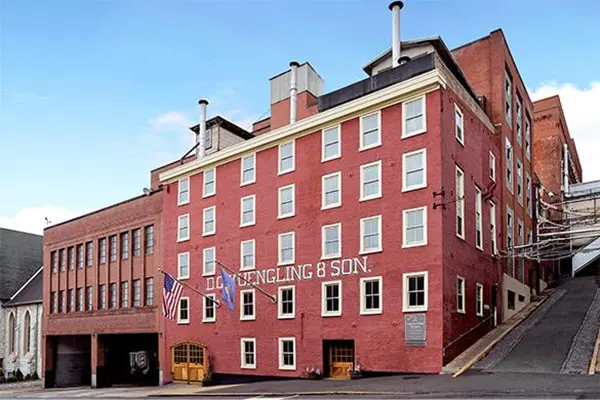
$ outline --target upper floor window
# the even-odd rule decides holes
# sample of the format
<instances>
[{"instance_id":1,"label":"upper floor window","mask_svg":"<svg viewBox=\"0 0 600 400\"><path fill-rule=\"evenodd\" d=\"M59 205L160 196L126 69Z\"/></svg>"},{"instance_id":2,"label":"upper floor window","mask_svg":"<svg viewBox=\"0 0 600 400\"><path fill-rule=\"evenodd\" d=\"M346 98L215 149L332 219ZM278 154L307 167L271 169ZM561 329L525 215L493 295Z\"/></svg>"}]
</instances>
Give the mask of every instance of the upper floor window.
<instances>
[{"instance_id":1,"label":"upper floor window","mask_svg":"<svg viewBox=\"0 0 600 400\"><path fill-rule=\"evenodd\" d=\"M455 137L464 147L464 118L463 113L458 106L455 105Z\"/></svg>"},{"instance_id":2,"label":"upper floor window","mask_svg":"<svg viewBox=\"0 0 600 400\"><path fill-rule=\"evenodd\" d=\"M292 232L285 233L279 234L278 239L278 245L279 250L278 252L279 256L278 265L284 265L293 264L295 261L295 234L296 233Z\"/></svg>"},{"instance_id":3,"label":"upper floor window","mask_svg":"<svg viewBox=\"0 0 600 400\"><path fill-rule=\"evenodd\" d=\"M491 200L489 201L490 211L490 223L491 245L491 249L492 255L496 255L497 253L497 244L496 240L497 236L496 223L496 210L495 203Z\"/></svg>"},{"instance_id":4,"label":"upper floor window","mask_svg":"<svg viewBox=\"0 0 600 400\"><path fill-rule=\"evenodd\" d=\"M183 253L179 253L178 256L178 279L188 279L190 276L190 254L189 252L185 252Z\"/></svg>"},{"instance_id":5,"label":"upper floor window","mask_svg":"<svg viewBox=\"0 0 600 400\"><path fill-rule=\"evenodd\" d=\"M98 309L101 310L105 310L106 308L106 285L104 284L100 284L98 288Z\"/></svg>"},{"instance_id":6,"label":"upper floor window","mask_svg":"<svg viewBox=\"0 0 600 400\"><path fill-rule=\"evenodd\" d=\"M84 305L83 288L78 288L77 291L77 311L79 312L83 312L84 310Z\"/></svg>"},{"instance_id":7,"label":"upper floor window","mask_svg":"<svg viewBox=\"0 0 600 400\"><path fill-rule=\"evenodd\" d=\"M98 248L99 254L99 264L104 264L106 261L106 238L102 238L100 239L99 240L99 250Z\"/></svg>"},{"instance_id":8,"label":"upper floor window","mask_svg":"<svg viewBox=\"0 0 600 400\"><path fill-rule=\"evenodd\" d=\"M241 346L241 368L250 369L256 369L256 338L243 338L240 340Z\"/></svg>"},{"instance_id":9,"label":"upper floor window","mask_svg":"<svg viewBox=\"0 0 600 400\"><path fill-rule=\"evenodd\" d=\"M216 249L217 248L213 247L203 249L203 276L207 276L214 275L216 270Z\"/></svg>"},{"instance_id":10,"label":"upper floor window","mask_svg":"<svg viewBox=\"0 0 600 400\"><path fill-rule=\"evenodd\" d=\"M189 299L188 297L182 297L179 299L178 310L178 314L177 323L180 324L188 324L190 316L188 315L190 314Z\"/></svg>"},{"instance_id":11,"label":"upper floor window","mask_svg":"<svg viewBox=\"0 0 600 400\"><path fill-rule=\"evenodd\" d=\"M73 270L74 269L75 261L75 251L74 247L69 247L68 250L68 264L69 270Z\"/></svg>"},{"instance_id":12,"label":"upper floor window","mask_svg":"<svg viewBox=\"0 0 600 400\"><path fill-rule=\"evenodd\" d=\"M360 254L366 254L380 251L382 250L381 227L381 215L364 218L360 220Z\"/></svg>"},{"instance_id":13,"label":"upper floor window","mask_svg":"<svg viewBox=\"0 0 600 400\"><path fill-rule=\"evenodd\" d=\"M426 132L426 97L423 96L416 99L409 101L403 103L403 127L402 138L413 136L422 133Z\"/></svg>"},{"instance_id":14,"label":"upper floor window","mask_svg":"<svg viewBox=\"0 0 600 400\"><path fill-rule=\"evenodd\" d=\"M57 251L52 251L51 253L51 257L52 273L57 273L58 269L58 258Z\"/></svg>"},{"instance_id":15,"label":"upper floor window","mask_svg":"<svg viewBox=\"0 0 600 400\"><path fill-rule=\"evenodd\" d=\"M256 182L256 154L252 154L241 158L241 186L249 184Z\"/></svg>"},{"instance_id":16,"label":"upper floor window","mask_svg":"<svg viewBox=\"0 0 600 400\"><path fill-rule=\"evenodd\" d=\"M475 188L476 194L475 203L476 219L475 217L476 229L476 239L475 244L478 249L483 250L482 226L482 191L477 187Z\"/></svg>"},{"instance_id":17,"label":"upper floor window","mask_svg":"<svg viewBox=\"0 0 600 400\"><path fill-rule=\"evenodd\" d=\"M292 141L279 145L279 168L278 173L279 175L290 172L295 170L295 141Z\"/></svg>"},{"instance_id":18,"label":"upper floor window","mask_svg":"<svg viewBox=\"0 0 600 400\"><path fill-rule=\"evenodd\" d=\"M141 229L138 228L133 231L133 255L136 256L140 256L141 254Z\"/></svg>"},{"instance_id":19,"label":"upper floor window","mask_svg":"<svg viewBox=\"0 0 600 400\"><path fill-rule=\"evenodd\" d=\"M483 285L477 282L476 287L476 315L479 316L483 316Z\"/></svg>"},{"instance_id":20,"label":"upper floor window","mask_svg":"<svg viewBox=\"0 0 600 400\"><path fill-rule=\"evenodd\" d=\"M523 202L523 166L520 160L518 159L516 160L517 180L517 198L518 201L522 206Z\"/></svg>"},{"instance_id":21,"label":"upper floor window","mask_svg":"<svg viewBox=\"0 0 600 400\"><path fill-rule=\"evenodd\" d=\"M182 241L189 240L190 236L189 227L189 214L186 214L178 216L178 228L177 241Z\"/></svg>"},{"instance_id":22,"label":"upper floor window","mask_svg":"<svg viewBox=\"0 0 600 400\"><path fill-rule=\"evenodd\" d=\"M322 259L341 257L341 223L337 223L330 225L326 225L322 227Z\"/></svg>"},{"instance_id":23,"label":"upper floor window","mask_svg":"<svg viewBox=\"0 0 600 400\"><path fill-rule=\"evenodd\" d=\"M336 172L322 177L322 209L327 209L341 206L342 202L341 195L341 172Z\"/></svg>"},{"instance_id":24,"label":"upper floor window","mask_svg":"<svg viewBox=\"0 0 600 400\"><path fill-rule=\"evenodd\" d=\"M114 262L117 261L117 237L116 235L112 235L109 239L110 253L110 262Z\"/></svg>"},{"instance_id":25,"label":"upper floor window","mask_svg":"<svg viewBox=\"0 0 600 400\"><path fill-rule=\"evenodd\" d=\"M86 311L92 311L93 305L92 290L92 286L87 286L86 289Z\"/></svg>"},{"instance_id":26,"label":"upper floor window","mask_svg":"<svg viewBox=\"0 0 600 400\"><path fill-rule=\"evenodd\" d=\"M322 282L322 311L321 316L342 316L342 283L339 279L338 281L326 282Z\"/></svg>"},{"instance_id":27,"label":"upper floor window","mask_svg":"<svg viewBox=\"0 0 600 400\"><path fill-rule=\"evenodd\" d=\"M179 179L178 186L178 205L181 205L189 203L190 198L189 193L189 177L187 177L180 180Z\"/></svg>"},{"instance_id":28,"label":"upper floor window","mask_svg":"<svg viewBox=\"0 0 600 400\"><path fill-rule=\"evenodd\" d=\"M145 281L145 305L148 306L152 306L153 304L154 293L153 278L146 278Z\"/></svg>"},{"instance_id":29,"label":"upper floor window","mask_svg":"<svg viewBox=\"0 0 600 400\"><path fill-rule=\"evenodd\" d=\"M532 214L532 184L531 179L529 174L527 172L526 177L526 205L527 213L531 218Z\"/></svg>"},{"instance_id":30,"label":"upper floor window","mask_svg":"<svg viewBox=\"0 0 600 400\"><path fill-rule=\"evenodd\" d=\"M123 281L125 282L121 282L120 288L121 292L121 308L128 308L129 306L129 290L128 281Z\"/></svg>"},{"instance_id":31,"label":"upper floor window","mask_svg":"<svg viewBox=\"0 0 600 400\"><path fill-rule=\"evenodd\" d=\"M255 224L255 202L256 196L254 195L241 198L241 220L240 225L241 227L253 225Z\"/></svg>"},{"instance_id":32,"label":"upper floor window","mask_svg":"<svg viewBox=\"0 0 600 400\"><path fill-rule=\"evenodd\" d=\"M295 317L295 286L278 286L278 319L287 319Z\"/></svg>"},{"instance_id":33,"label":"upper floor window","mask_svg":"<svg viewBox=\"0 0 600 400\"><path fill-rule=\"evenodd\" d=\"M93 264L93 242L89 242L87 243L86 244L86 265L87 267L91 267Z\"/></svg>"},{"instance_id":34,"label":"upper floor window","mask_svg":"<svg viewBox=\"0 0 600 400\"><path fill-rule=\"evenodd\" d=\"M255 320L256 318L255 292L255 289L249 289L245 290L240 290L240 320Z\"/></svg>"},{"instance_id":35,"label":"upper floor window","mask_svg":"<svg viewBox=\"0 0 600 400\"><path fill-rule=\"evenodd\" d=\"M512 79L508 72L509 71L505 71L505 116L508 123L512 129Z\"/></svg>"},{"instance_id":36,"label":"upper floor window","mask_svg":"<svg viewBox=\"0 0 600 400\"><path fill-rule=\"evenodd\" d=\"M60 268L61 272L64 272L66 270L67 258L66 249L61 249L59 250L60 262Z\"/></svg>"},{"instance_id":37,"label":"upper floor window","mask_svg":"<svg viewBox=\"0 0 600 400\"><path fill-rule=\"evenodd\" d=\"M213 292L213 294L207 294L203 299L203 315L202 322L216 322L216 296Z\"/></svg>"},{"instance_id":38,"label":"upper floor window","mask_svg":"<svg viewBox=\"0 0 600 400\"><path fill-rule=\"evenodd\" d=\"M216 233L216 207L212 206L204 209L203 212L203 236L211 235Z\"/></svg>"},{"instance_id":39,"label":"upper floor window","mask_svg":"<svg viewBox=\"0 0 600 400\"><path fill-rule=\"evenodd\" d=\"M322 130L322 162L338 158L341 156L340 124L339 125L326 129Z\"/></svg>"},{"instance_id":40,"label":"upper floor window","mask_svg":"<svg viewBox=\"0 0 600 400\"><path fill-rule=\"evenodd\" d=\"M291 217L295 215L295 184L290 184L292 185L285 186L278 189L278 218L284 218Z\"/></svg>"},{"instance_id":41,"label":"upper floor window","mask_svg":"<svg viewBox=\"0 0 600 400\"><path fill-rule=\"evenodd\" d=\"M423 188L427 186L426 170L427 166L426 149L418 150L403 154L402 165L403 169L402 192Z\"/></svg>"},{"instance_id":42,"label":"upper floor window","mask_svg":"<svg viewBox=\"0 0 600 400\"><path fill-rule=\"evenodd\" d=\"M489 156L489 175L491 180L495 182L496 180L496 158L494 154L490 151Z\"/></svg>"},{"instance_id":43,"label":"upper floor window","mask_svg":"<svg viewBox=\"0 0 600 400\"><path fill-rule=\"evenodd\" d=\"M456 228L456 235L462 239L465 239L464 220L464 195L465 197L464 188L464 172L457 165L456 168Z\"/></svg>"},{"instance_id":44,"label":"upper floor window","mask_svg":"<svg viewBox=\"0 0 600 400\"><path fill-rule=\"evenodd\" d=\"M155 226L151 225L145 228L145 254L148 255L153 254L154 242L154 227Z\"/></svg>"},{"instance_id":45,"label":"upper floor window","mask_svg":"<svg viewBox=\"0 0 600 400\"><path fill-rule=\"evenodd\" d=\"M465 279L461 277L457 277L457 311L460 313L465 313L466 309L465 302Z\"/></svg>"},{"instance_id":46,"label":"upper floor window","mask_svg":"<svg viewBox=\"0 0 600 400\"><path fill-rule=\"evenodd\" d=\"M56 313L57 311L57 294L54 290L52 293L51 291L50 302L50 313Z\"/></svg>"},{"instance_id":47,"label":"upper floor window","mask_svg":"<svg viewBox=\"0 0 600 400\"><path fill-rule=\"evenodd\" d=\"M377 314L382 314L382 277L376 277L360 278L360 314L364 315Z\"/></svg>"},{"instance_id":48,"label":"upper floor window","mask_svg":"<svg viewBox=\"0 0 600 400\"><path fill-rule=\"evenodd\" d=\"M296 359L295 340L294 336L289 338L279 338L279 370L296 370Z\"/></svg>"},{"instance_id":49,"label":"upper floor window","mask_svg":"<svg viewBox=\"0 0 600 400\"><path fill-rule=\"evenodd\" d=\"M516 140L521 146L522 144L522 101L519 94L517 92L516 103L516 124L515 122L516 130Z\"/></svg>"},{"instance_id":50,"label":"upper floor window","mask_svg":"<svg viewBox=\"0 0 600 400\"><path fill-rule=\"evenodd\" d=\"M531 161L531 124L529 115L526 116L525 125L525 146L526 158Z\"/></svg>"},{"instance_id":51,"label":"upper floor window","mask_svg":"<svg viewBox=\"0 0 600 400\"><path fill-rule=\"evenodd\" d=\"M381 116L379 111L365 116L360 117L360 141L359 150L364 150L375 147L381 145L381 135L380 124Z\"/></svg>"},{"instance_id":52,"label":"upper floor window","mask_svg":"<svg viewBox=\"0 0 600 400\"><path fill-rule=\"evenodd\" d=\"M129 258L129 234L130 233L126 232L121 234L121 247L122 259L124 260Z\"/></svg>"},{"instance_id":53,"label":"upper floor window","mask_svg":"<svg viewBox=\"0 0 600 400\"><path fill-rule=\"evenodd\" d=\"M75 310L75 300L74 289L69 289L68 292L68 312L74 312Z\"/></svg>"},{"instance_id":54,"label":"upper floor window","mask_svg":"<svg viewBox=\"0 0 600 400\"><path fill-rule=\"evenodd\" d=\"M428 271L421 272L405 273L403 275L403 312L423 312L427 311L428 305Z\"/></svg>"},{"instance_id":55,"label":"upper floor window","mask_svg":"<svg viewBox=\"0 0 600 400\"><path fill-rule=\"evenodd\" d=\"M117 288L116 283L110 283L109 288L109 309L115 309L117 306Z\"/></svg>"},{"instance_id":56,"label":"upper floor window","mask_svg":"<svg viewBox=\"0 0 600 400\"><path fill-rule=\"evenodd\" d=\"M133 280L133 307L137 307L135 308L141 307L141 283L140 279L135 279L137 280Z\"/></svg>"},{"instance_id":57,"label":"upper floor window","mask_svg":"<svg viewBox=\"0 0 600 400\"><path fill-rule=\"evenodd\" d=\"M505 150L506 158L506 182L508 190L513 194L513 155L512 146L507 137L505 142L506 152Z\"/></svg>"},{"instance_id":58,"label":"upper floor window","mask_svg":"<svg viewBox=\"0 0 600 400\"><path fill-rule=\"evenodd\" d=\"M382 193L381 188L381 160L372 163L360 166L360 201L363 201L381 197Z\"/></svg>"},{"instance_id":59,"label":"upper floor window","mask_svg":"<svg viewBox=\"0 0 600 400\"><path fill-rule=\"evenodd\" d=\"M78 269L83 269L84 263L84 249L83 244L81 244L77 246L77 263Z\"/></svg>"},{"instance_id":60,"label":"upper floor window","mask_svg":"<svg viewBox=\"0 0 600 400\"><path fill-rule=\"evenodd\" d=\"M427 244L427 207L420 207L403 211L403 247L413 247Z\"/></svg>"},{"instance_id":61,"label":"upper floor window","mask_svg":"<svg viewBox=\"0 0 600 400\"><path fill-rule=\"evenodd\" d=\"M508 206L507 207L506 225L507 231L506 235L507 237L507 248L510 249L512 248L514 244L513 240L514 234L514 230L513 213L512 209Z\"/></svg>"},{"instance_id":62,"label":"upper floor window","mask_svg":"<svg viewBox=\"0 0 600 400\"><path fill-rule=\"evenodd\" d=\"M255 240L247 240L240 243L240 270L251 270L255 268Z\"/></svg>"},{"instance_id":63,"label":"upper floor window","mask_svg":"<svg viewBox=\"0 0 600 400\"><path fill-rule=\"evenodd\" d=\"M216 192L216 168L212 168L203 172L203 197L213 196Z\"/></svg>"}]
</instances>

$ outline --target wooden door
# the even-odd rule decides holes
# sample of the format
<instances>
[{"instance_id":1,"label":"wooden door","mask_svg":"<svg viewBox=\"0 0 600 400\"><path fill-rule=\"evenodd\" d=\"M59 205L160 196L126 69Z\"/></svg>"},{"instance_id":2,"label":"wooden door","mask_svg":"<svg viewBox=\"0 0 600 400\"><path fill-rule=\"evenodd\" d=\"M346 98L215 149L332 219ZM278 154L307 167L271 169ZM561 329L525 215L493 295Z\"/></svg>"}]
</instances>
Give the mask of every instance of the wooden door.
<instances>
[{"instance_id":1,"label":"wooden door","mask_svg":"<svg viewBox=\"0 0 600 400\"><path fill-rule=\"evenodd\" d=\"M337 342L332 342L329 346L329 377L333 379L350 379L350 371L354 364L354 346L352 341L341 341Z\"/></svg>"},{"instance_id":2,"label":"wooden door","mask_svg":"<svg viewBox=\"0 0 600 400\"><path fill-rule=\"evenodd\" d=\"M184 383L201 383L205 375L206 367L206 354L205 347L201 344L190 342L183 342L172 347L172 379L177 382Z\"/></svg>"}]
</instances>

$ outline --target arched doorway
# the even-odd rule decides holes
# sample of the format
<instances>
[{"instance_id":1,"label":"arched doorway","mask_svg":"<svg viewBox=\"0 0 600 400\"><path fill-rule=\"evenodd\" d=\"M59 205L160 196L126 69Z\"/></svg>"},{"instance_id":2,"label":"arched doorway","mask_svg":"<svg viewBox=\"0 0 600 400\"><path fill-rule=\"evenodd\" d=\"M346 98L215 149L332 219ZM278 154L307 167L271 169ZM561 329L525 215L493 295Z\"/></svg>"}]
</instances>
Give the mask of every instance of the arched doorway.
<instances>
[{"instance_id":1,"label":"arched doorway","mask_svg":"<svg viewBox=\"0 0 600 400\"><path fill-rule=\"evenodd\" d=\"M200 384L208 370L206 346L196 342L182 342L172 346L172 379L176 382L192 384Z\"/></svg>"}]
</instances>

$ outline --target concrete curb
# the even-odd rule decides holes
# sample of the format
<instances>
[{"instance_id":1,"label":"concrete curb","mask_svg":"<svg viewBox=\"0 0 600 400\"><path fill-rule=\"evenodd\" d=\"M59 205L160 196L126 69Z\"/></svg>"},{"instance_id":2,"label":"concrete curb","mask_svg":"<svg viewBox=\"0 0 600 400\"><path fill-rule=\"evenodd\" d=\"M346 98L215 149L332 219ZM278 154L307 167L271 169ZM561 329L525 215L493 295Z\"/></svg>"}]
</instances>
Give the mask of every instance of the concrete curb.
<instances>
[{"instance_id":1,"label":"concrete curb","mask_svg":"<svg viewBox=\"0 0 600 400\"><path fill-rule=\"evenodd\" d=\"M193 394L167 394L149 395L148 398L165 397L197 396L214 397L258 397L262 396L267 397L273 397L280 396L284 397L295 396L398 396L396 395L406 396L415 395L417 392L396 392L374 391L308 391L306 392L200 392Z\"/></svg>"},{"instance_id":2,"label":"concrete curb","mask_svg":"<svg viewBox=\"0 0 600 400\"><path fill-rule=\"evenodd\" d=\"M589 366L588 374L593 375L597 372L598 368L598 360L600 348L600 330L599 328L594 349L592 357Z\"/></svg>"}]
</instances>

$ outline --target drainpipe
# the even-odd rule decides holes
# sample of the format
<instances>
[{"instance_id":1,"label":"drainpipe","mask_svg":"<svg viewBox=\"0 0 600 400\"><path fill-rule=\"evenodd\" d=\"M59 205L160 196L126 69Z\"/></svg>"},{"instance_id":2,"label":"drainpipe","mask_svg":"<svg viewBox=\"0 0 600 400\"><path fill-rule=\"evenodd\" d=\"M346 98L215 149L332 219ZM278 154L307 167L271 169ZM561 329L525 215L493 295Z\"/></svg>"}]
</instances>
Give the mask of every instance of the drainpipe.
<instances>
[{"instance_id":1,"label":"drainpipe","mask_svg":"<svg viewBox=\"0 0 600 400\"><path fill-rule=\"evenodd\" d=\"M565 142L564 147L563 167L564 189L564 197L567 197L569 194L569 159L568 146Z\"/></svg>"},{"instance_id":2,"label":"drainpipe","mask_svg":"<svg viewBox=\"0 0 600 400\"><path fill-rule=\"evenodd\" d=\"M297 102L297 69L299 66L299 62L293 61L289 63L291 68L290 81L290 124L294 124L296 122Z\"/></svg>"},{"instance_id":3,"label":"drainpipe","mask_svg":"<svg viewBox=\"0 0 600 400\"><path fill-rule=\"evenodd\" d=\"M200 99L198 103L200 107L200 117L199 130L196 136L196 145L197 143L196 151L196 155L197 159L205 157L205 149L206 137L205 139L206 131L206 108L208 104L208 101L204 99Z\"/></svg>"},{"instance_id":4,"label":"drainpipe","mask_svg":"<svg viewBox=\"0 0 600 400\"><path fill-rule=\"evenodd\" d=\"M392 13L392 67L396 67L400 65L401 44L400 37L400 11L404 5L402 1L393 1L389 6L389 8Z\"/></svg>"}]
</instances>

